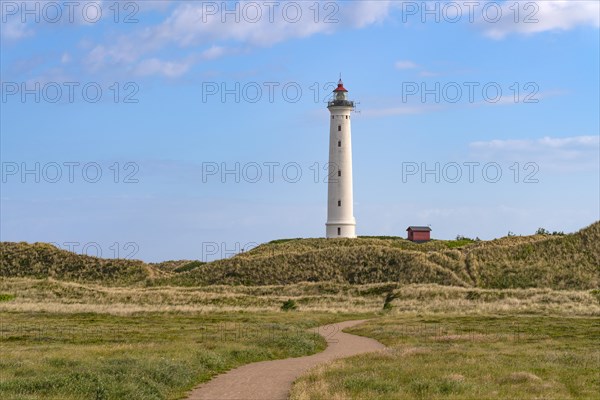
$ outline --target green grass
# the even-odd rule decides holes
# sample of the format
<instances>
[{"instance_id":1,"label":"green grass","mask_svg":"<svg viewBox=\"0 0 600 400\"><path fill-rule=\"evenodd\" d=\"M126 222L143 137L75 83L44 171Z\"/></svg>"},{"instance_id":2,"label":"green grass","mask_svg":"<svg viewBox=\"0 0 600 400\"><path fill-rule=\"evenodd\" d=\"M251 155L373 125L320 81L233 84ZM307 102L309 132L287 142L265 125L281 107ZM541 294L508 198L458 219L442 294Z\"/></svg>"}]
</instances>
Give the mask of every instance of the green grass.
<instances>
[{"instance_id":1,"label":"green grass","mask_svg":"<svg viewBox=\"0 0 600 400\"><path fill-rule=\"evenodd\" d=\"M0 303L0 399L180 399L188 390L216 374L249 362L310 354L323 349L324 341L307 333L304 329L340 320L375 318L352 332L377 338L390 347L387 352L339 361L319 369L298 381L296 399L361 399L445 398L453 399L506 398L591 398L590 393L598 387L600 308L597 291L558 291L550 289L487 289L389 283L361 285L325 282L280 286L120 287L26 278L0 279L0 293L16 293L14 299ZM278 311L288 299L299 307L293 312ZM386 297L389 305L387 312L381 311Z\"/></svg>"},{"instance_id":2,"label":"green grass","mask_svg":"<svg viewBox=\"0 0 600 400\"><path fill-rule=\"evenodd\" d=\"M123 317L97 314L15 313L0 313L0 398L5 399L176 399L201 382L206 381L216 374L240 365L256 361L308 355L323 350L325 346L324 340L319 336L306 332L307 328L350 317L331 314L265 313L245 313L198 315L167 313L146 313Z\"/></svg>"},{"instance_id":3,"label":"green grass","mask_svg":"<svg viewBox=\"0 0 600 400\"><path fill-rule=\"evenodd\" d=\"M471 244L476 243L476 241L472 239L465 238L463 239L451 240L445 241L446 246L449 248L456 248L465 246Z\"/></svg>"},{"instance_id":4,"label":"green grass","mask_svg":"<svg viewBox=\"0 0 600 400\"><path fill-rule=\"evenodd\" d=\"M359 239L376 239L387 240L398 241L405 240L404 238L396 236L358 236Z\"/></svg>"},{"instance_id":5,"label":"green grass","mask_svg":"<svg viewBox=\"0 0 600 400\"><path fill-rule=\"evenodd\" d=\"M296 382L291 399L358 399L362 400L385 399L516 399L596 399L600 389L600 348L600 318L560 318L549 316L460 316L421 316L399 315L373 320L348 332L376 338L389 347L387 351L336 361L329 365L316 368Z\"/></svg>"},{"instance_id":6,"label":"green grass","mask_svg":"<svg viewBox=\"0 0 600 400\"><path fill-rule=\"evenodd\" d=\"M6 294L0 293L0 302L6 301L10 301L15 299L15 296L11 294Z\"/></svg>"},{"instance_id":7,"label":"green grass","mask_svg":"<svg viewBox=\"0 0 600 400\"><path fill-rule=\"evenodd\" d=\"M173 271L177 273L186 272L187 272L199 267L206 263L199 261L192 261L174 269Z\"/></svg>"}]
</instances>

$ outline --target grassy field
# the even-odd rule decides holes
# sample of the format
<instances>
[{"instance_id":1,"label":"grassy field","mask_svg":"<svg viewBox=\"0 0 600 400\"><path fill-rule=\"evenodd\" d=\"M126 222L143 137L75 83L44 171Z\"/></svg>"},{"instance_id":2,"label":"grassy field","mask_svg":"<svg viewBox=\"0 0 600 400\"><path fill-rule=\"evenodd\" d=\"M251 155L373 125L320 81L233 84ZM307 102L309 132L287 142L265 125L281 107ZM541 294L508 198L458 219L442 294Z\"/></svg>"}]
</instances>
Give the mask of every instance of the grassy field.
<instances>
[{"instance_id":1,"label":"grassy field","mask_svg":"<svg viewBox=\"0 0 600 400\"><path fill-rule=\"evenodd\" d=\"M352 332L376 338L391 348L387 352L337 362L317 370L300 380L294 390L295 399L389 398L591 398L598 385L600 299L597 291L560 291L549 289L476 289L431 285L306 283L282 286L140 287L115 287L41 279L15 278L0 280L0 399L178 399L194 386L220 372L254 361L304 355L324 349L322 339L306 332L306 328L347 319L372 318L370 322ZM281 312L280 306L288 299L296 301L298 312ZM382 312L384 300L393 292L392 311Z\"/></svg>"},{"instance_id":2,"label":"grassy field","mask_svg":"<svg viewBox=\"0 0 600 400\"><path fill-rule=\"evenodd\" d=\"M352 332L378 339L390 348L383 352L339 361L315 369L295 383L293 399L547 399L591 399L600 392L600 221L576 233L502 238L491 241L434 241L419 245L394 237L366 237L353 240L297 239L273 241L231 258L209 263L183 260L152 264L134 260L107 260L70 253L44 243L0 243L0 399L178 399L195 386L228 369L250 362L311 354L324 349L324 341L305 329L341 320L372 318ZM297 311L282 312L284 302L294 303Z\"/></svg>"},{"instance_id":3,"label":"grassy field","mask_svg":"<svg viewBox=\"0 0 600 400\"><path fill-rule=\"evenodd\" d=\"M453 315L420 316L416 315L394 315L371 321L348 332L376 338L389 347L386 351L337 361L315 368L296 382L291 396L292 400L385 399L474 399L597 399L600 392L600 318L526 315L516 316L475 316Z\"/></svg>"},{"instance_id":4,"label":"grassy field","mask_svg":"<svg viewBox=\"0 0 600 400\"><path fill-rule=\"evenodd\" d=\"M323 350L326 344L320 336L306 332L307 328L349 318L360 318L366 315L345 315L308 313L213 313L206 315L171 313L146 313L124 316L104 314L24 313L0 312L0 397L4 400L15 399L179 399L191 388L218 373L240 365L256 361L307 355Z\"/></svg>"},{"instance_id":5,"label":"grassy field","mask_svg":"<svg viewBox=\"0 0 600 400\"><path fill-rule=\"evenodd\" d=\"M232 286L220 285L196 287L180 287L170 286L148 287L107 286L60 281L48 279L10 278L0 280L0 295L10 296L10 301L0 301L0 311L21 312L78 313L92 313L120 315L129 315L141 312L174 312L207 314L214 312L278 312L284 300L294 300L302 312L330 313L375 313L381 311L388 294L393 293L395 310L406 312L476 314L508 314L531 313L550 315L600 316L600 292L596 290L560 290L533 288L525 289L488 289L453 287L431 284L403 285L399 283L387 283L359 285L326 282L263 286Z\"/></svg>"}]
</instances>

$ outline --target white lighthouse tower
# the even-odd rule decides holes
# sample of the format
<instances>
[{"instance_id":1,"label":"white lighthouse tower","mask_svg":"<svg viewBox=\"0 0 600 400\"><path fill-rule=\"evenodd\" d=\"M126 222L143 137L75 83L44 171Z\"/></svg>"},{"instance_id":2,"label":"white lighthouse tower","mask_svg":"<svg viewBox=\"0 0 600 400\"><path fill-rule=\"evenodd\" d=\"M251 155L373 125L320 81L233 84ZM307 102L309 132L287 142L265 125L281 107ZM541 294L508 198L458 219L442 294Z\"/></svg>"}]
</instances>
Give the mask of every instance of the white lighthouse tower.
<instances>
[{"instance_id":1,"label":"white lighthouse tower","mask_svg":"<svg viewBox=\"0 0 600 400\"><path fill-rule=\"evenodd\" d=\"M327 103L331 115L330 125L329 165L328 184L328 213L326 225L326 238L356 238L356 223L353 213L352 155L351 144L351 113L354 109L354 102L347 99L347 91L344 87L341 78L337 87L333 92L333 99Z\"/></svg>"}]
</instances>

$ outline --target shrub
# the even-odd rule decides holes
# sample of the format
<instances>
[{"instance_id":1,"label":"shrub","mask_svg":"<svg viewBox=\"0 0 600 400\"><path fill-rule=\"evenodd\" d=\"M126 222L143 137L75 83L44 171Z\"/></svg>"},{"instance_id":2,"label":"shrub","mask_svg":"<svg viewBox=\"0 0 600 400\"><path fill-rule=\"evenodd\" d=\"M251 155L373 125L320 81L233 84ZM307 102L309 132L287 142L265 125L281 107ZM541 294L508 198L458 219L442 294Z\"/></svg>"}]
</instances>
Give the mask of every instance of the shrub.
<instances>
[{"instance_id":1,"label":"shrub","mask_svg":"<svg viewBox=\"0 0 600 400\"><path fill-rule=\"evenodd\" d=\"M390 311L393 307L391 303L393 303L391 302L399 296L393 293L393 291L389 291L391 292L388 292L385 298L383 308L384 311Z\"/></svg>"},{"instance_id":2,"label":"shrub","mask_svg":"<svg viewBox=\"0 0 600 400\"><path fill-rule=\"evenodd\" d=\"M284 311L292 311L297 309L296 301L289 299L286 301L282 303L281 310Z\"/></svg>"},{"instance_id":3,"label":"shrub","mask_svg":"<svg viewBox=\"0 0 600 400\"><path fill-rule=\"evenodd\" d=\"M15 297L14 295L8 294L4 294L0 293L0 302L13 300Z\"/></svg>"},{"instance_id":4,"label":"shrub","mask_svg":"<svg viewBox=\"0 0 600 400\"><path fill-rule=\"evenodd\" d=\"M192 261L188 263L187 263L182 266L175 268L173 271L177 273L185 272L190 271L199 267L205 264L204 262L198 261Z\"/></svg>"},{"instance_id":5,"label":"shrub","mask_svg":"<svg viewBox=\"0 0 600 400\"><path fill-rule=\"evenodd\" d=\"M476 300L480 298L481 296L481 294L479 292L475 291L468 291L465 296L465 299L468 300Z\"/></svg>"}]
</instances>

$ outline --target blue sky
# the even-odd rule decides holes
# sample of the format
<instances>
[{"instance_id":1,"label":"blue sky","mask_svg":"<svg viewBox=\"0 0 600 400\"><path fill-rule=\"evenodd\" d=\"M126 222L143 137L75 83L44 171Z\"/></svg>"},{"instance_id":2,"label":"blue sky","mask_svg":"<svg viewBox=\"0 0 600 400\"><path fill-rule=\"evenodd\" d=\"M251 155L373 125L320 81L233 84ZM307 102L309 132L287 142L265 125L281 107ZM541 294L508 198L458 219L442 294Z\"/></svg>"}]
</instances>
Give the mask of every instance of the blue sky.
<instances>
[{"instance_id":1,"label":"blue sky","mask_svg":"<svg viewBox=\"0 0 600 400\"><path fill-rule=\"evenodd\" d=\"M431 225L434 238L449 239L459 235L488 239L508 234L531 234L539 227L571 233L600 219L599 1L492 2L330 1L314 2L80 1L69 7L65 2L2 2L1 74L1 139L2 179L0 236L3 241L52 242L79 252L157 261L172 259L215 259L277 238L325 236L329 111L324 101L341 73L350 98L360 102L352 119L355 211L358 235L404 235L407 225Z\"/></svg>"}]
</instances>

